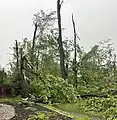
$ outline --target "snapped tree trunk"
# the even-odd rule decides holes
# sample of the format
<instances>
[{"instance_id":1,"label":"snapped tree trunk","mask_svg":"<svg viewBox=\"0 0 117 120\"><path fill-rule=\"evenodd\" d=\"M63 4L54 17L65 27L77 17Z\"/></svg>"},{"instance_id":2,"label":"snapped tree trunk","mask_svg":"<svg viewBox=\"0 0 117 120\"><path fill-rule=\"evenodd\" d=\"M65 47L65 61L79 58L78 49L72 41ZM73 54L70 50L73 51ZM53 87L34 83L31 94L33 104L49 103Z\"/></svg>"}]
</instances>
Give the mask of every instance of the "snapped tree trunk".
<instances>
[{"instance_id":1,"label":"snapped tree trunk","mask_svg":"<svg viewBox=\"0 0 117 120\"><path fill-rule=\"evenodd\" d=\"M22 51L22 47L20 50L20 77L22 81L23 79L23 58Z\"/></svg>"},{"instance_id":2,"label":"snapped tree trunk","mask_svg":"<svg viewBox=\"0 0 117 120\"><path fill-rule=\"evenodd\" d=\"M18 49L19 51L18 44L17 40L15 40L16 42L15 47L16 45L15 49L16 47L16 60L17 58L16 65L17 72L19 75L19 53Z\"/></svg>"},{"instance_id":3,"label":"snapped tree trunk","mask_svg":"<svg viewBox=\"0 0 117 120\"><path fill-rule=\"evenodd\" d=\"M25 74L25 70L24 72L25 68L24 70L25 66L27 66L28 62L26 60L25 55L24 57L22 53L22 49L21 47L21 51L20 62L20 70L21 84L21 89L22 87L21 93L22 97L25 97L23 98L28 97L29 93L29 85L28 80Z\"/></svg>"},{"instance_id":4,"label":"snapped tree trunk","mask_svg":"<svg viewBox=\"0 0 117 120\"><path fill-rule=\"evenodd\" d=\"M39 50L37 54L36 65L36 72L38 75L39 69ZM36 76L36 80L38 81L38 76Z\"/></svg>"},{"instance_id":5,"label":"snapped tree trunk","mask_svg":"<svg viewBox=\"0 0 117 120\"><path fill-rule=\"evenodd\" d=\"M23 58L23 50L24 49L20 48L20 85L19 83L20 89L20 93L23 97L23 83L24 79L23 72L23 66L24 68L23 64L24 63L23 60L24 62Z\"/></svg>"},{"instance_id":6,"label":"snapped tree trunk","mask_svg":"<svg viewBox=\"0 0 117 120\"><path fill-rule=\"evenodd\" d=\"M34 60L33 62L34 58L34 54L35 42L37 29L38 25L37 27L37 23L35 23L35 26L33 38L32 48L31 53L31 62L33 66L33 64Z\"/></svg>"},{"instance_id":7,"label":"snapped tree trunk","mask_svg":"<svg viewBox=\"0 0 117 120\"><path fill-rule=\"evenodd\" d=\"M60 13L61 9L61 5L63 1L61 3L61 0L57 0L57 10L58 24L59 32L58 43L59 47L60 61L61 75L63 79L66 79L67 77L65 66L65 61L64 58L65 60L64 53L63 44L62 40L62 36L61 23L61 11Z\"/></svg>"},{"instance_id":8,"label":"snapped tree trunk","mask_svg":"<svg viewBox=\"0 0 117 120\"><path fill-rule=\"evenodd\" d=\"M78 83L77 82L77 59L76 61L77 54L76 41L77 34L76 33L75 23L74 18L72 13L72 20L74 33L74 57L73 64L74 78L74 84Z\"/></svg>"}]
</instances>

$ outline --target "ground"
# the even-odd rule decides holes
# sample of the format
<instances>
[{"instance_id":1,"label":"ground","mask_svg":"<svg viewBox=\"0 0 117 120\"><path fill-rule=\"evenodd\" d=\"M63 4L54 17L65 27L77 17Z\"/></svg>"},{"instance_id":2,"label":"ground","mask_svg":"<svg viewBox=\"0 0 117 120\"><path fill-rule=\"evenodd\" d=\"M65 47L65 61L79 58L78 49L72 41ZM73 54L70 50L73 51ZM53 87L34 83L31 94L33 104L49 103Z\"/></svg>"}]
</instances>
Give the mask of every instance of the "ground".
<instances>
[{"instance_id":1,"label":"ground","mask_svg":"<svg viewBox=\"0 0 117 120\"><path fill-rule=\"evenodd\" d=\"M37 115L35 114L39 112L51 113L50 117L49 115L49 120L73 120L70 118L65 116L52 111L46 108L39 105L34 104L36 105L33 104L35 103L31 104L33 103L21 102L17 102L3 101L5 102L1 102L0 104L11 105L15 110L15 116L9 120L28 120L29 117L33 115ZM6 119L1 119L4 120ZM2 109L1 107L0 109ZM6 120L8 120L7 118Z\"/></svg>"},{"instance_id":2,"label":"ground","mask_svg":"<svg viewBox=\"0 0 117 120\"><path fill-rule=\"evenodd\" d=\"M62 110L57 108L55 104L54 106L47 104L41 104L33 102L27 101L25 101L20 98L0 98L0 104L10 105L14 108L15 114L13 118L9 120L29 120L28 119L28 118L37 114L38 113L42 113L46 114L49 118L49 120L73 120L74 117L75 119L76 120L76 118L78 118L77 120L102 120L98 117L88 116L84 113L77 112L77 114L69 112L66 111L68 110ZM7 120L9 119L1 119L1 115L0 117L0 120ZM1 110L1 106L0 108Z\"/></svg>"}]
</instances>

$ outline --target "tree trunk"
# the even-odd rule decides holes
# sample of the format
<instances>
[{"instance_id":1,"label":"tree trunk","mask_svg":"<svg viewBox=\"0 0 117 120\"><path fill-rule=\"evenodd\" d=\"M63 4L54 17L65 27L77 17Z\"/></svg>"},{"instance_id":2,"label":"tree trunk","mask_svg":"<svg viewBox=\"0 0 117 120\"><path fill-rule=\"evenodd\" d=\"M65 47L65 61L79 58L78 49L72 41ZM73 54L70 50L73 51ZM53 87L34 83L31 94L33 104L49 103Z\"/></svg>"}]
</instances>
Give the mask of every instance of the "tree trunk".
<instances>
[{"instance_id":1,"label":"tree trunk","mask_svg":"<svg viewBox=\"0 0 117 120\"><path fill-rule=\"evenodd\" d=\"M20 52L20 74L21 86L20 93L21 91L20 95L21 94L23 98L24 96L24 90L23 92L24 88L23 83L24 82L24 78L23 71L24 65L23 52L22 51L23 49L21 47Z\"/></svg>"},{"instance_id":2,"label":"tree trunk","mask_svg":"<svg viewBox=\"0 0 117 120\"><path fill-rule=\"evenodd\" d=\"M32 66L33 64L34 60L33 62L34 54L35 42L37 29L37 23L35 23L35 28L33 38L32 48L31 53L31 60Z\"/></svg>"},{"instance_id":3,"label":"tree trunk","mask_svg":"<svg viewBox=\"0 0 117 120\"><path fill-rule=\"evenodd\" d=\"M39 50L37 54L36 65L36 72L38 75L39 69ZM36 76L36 80L38 81L38 76Z\"/></svg>"},{"instance_id":4,"label":"tree trunk","mask_svg":"<svg viewBox=\"0 0 117 120\"><path fill-rule=\"evenodd\" d=\"M116 76L116 55L114 53L114 57L113 66L114 72L114 76Z\"/></svg>"},{"instance_id":5,"label":"tree trunk","mask_svg":"<svg viewBox=\"0 0 117 120\"><path fill-rule=\"evenodd\" d=\"M59 32L58 43L59 47L60 61L61 75L63 79L66 79L67 77L65 66L65 61L64 58L65 60L64 55L64 51L63 46L62 37L61 24L61 12L60 14L61 8L61 3L64 1L60 2L60 0L57 0L57 10L58 24Z\"/></svg>"},{"instance_id":6,"label":"tree trunk","mask_svg":"<svg viewBox=\"0 0 117 120\"><path fill-rule=\"evenodd\" d=\"M16 42L16 60L17 58L16 64L17 72L19 75L19 54L18 49L19 51L18 44L17 40L15 40Z\"/></svg>"},{"instance_id":7,"label":"tree trunk","mask_svg":"<svg viewBox=\"0 0 117 120\"><path fill-rule=\"evenodd\" d=\"M73 13L72 15L72 20L74 33L74 57L73 64L74 78L74 84L78 83L77 82L77 59L76 61L77 54L76 41L77 34L76 34L75 21L74 23Z\"/></svg>"},{"instance_id":8,"label":"tree trunk","mask_svg":"<svg viewBox=\"0 0 117 120\"><path fill-rule=\"evenodd\" d=\"M20 50L21 54L20 52L20 75L22 81L23 78L23 58L22 51L22 47Z\"/></svg>"}]
</instances>

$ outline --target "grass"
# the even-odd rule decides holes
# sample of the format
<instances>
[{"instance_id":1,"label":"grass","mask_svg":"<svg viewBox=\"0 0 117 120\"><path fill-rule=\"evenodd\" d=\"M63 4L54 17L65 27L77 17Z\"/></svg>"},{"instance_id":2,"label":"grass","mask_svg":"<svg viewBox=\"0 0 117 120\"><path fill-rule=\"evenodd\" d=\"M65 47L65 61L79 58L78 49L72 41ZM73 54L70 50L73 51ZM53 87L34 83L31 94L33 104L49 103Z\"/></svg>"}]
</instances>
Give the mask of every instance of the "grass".
<instances>
[{"instance_id":1,"label":"grass","mask_svg":"<svg viewBox=\"0 0 117 120\"><path fill-rule=\"evenodd\" d=\"M18 97L13 97L9 98L0 98L0 103L7 102L13 103L16 102L14 103L21 102L24 100L22 98Z\"/></svg>"},{"instance_id":2,"label":"grass","mask_svg":"<svg viewBox=\"0 0 117 120\"><path fill-rule=\"evenodd\" d=\"M74 119L75 120L93 120L91 119L95 118L95 120L100 120L102 119L98 119L100 115L96 114L98 115L96 117L94 113L90 113L93 111L91 111L87 113L83 111L83 105L85 108L85 102L79 100L77 103L69 104L55 104L52 106L53 105L38 104L37 102L37 105L41 105L41 106L49 109L55 112L60 114ZM21 102L21 103L25 102L28 103L28 101L24 101L21 97L13 97L11 98L0 98L0 103L8 102L11 103L17 103ZM93 116L95 117L92 117Z\"/></svg>"},{"instance_id":3,"label":"grass","mask_svg":"<svg viewBox=\"0 0 117 120\"><path fill-rule=\"evenodd\" d=\"M82 101L83 102L79 101L76 103L69 104L71 103L67 104L55 104L54 106L59 109L65 111L69 112L70 113L76 115L74 116L79 116L80 114L85 116L89 116L89 118L93 118L97 120L98 119L99 120L103 119L101 115L97 113L98 114L96 114L91 111L89 112L83 111L83 108L85 111L85 107L84 109L83 106L84 108L86 103Z\"/></svg>"},{"instance_id":4,"label":"grass","mask_svg":"<svg viewBox=\"0 0 117 120\"><path fill-rule=\"evenodd\" d=\"M47 108L62 115L66 116L75 120L91 120L91 117L90 117L86 115L79 114L79 116L73 113L71 113L67 111L62 110L51 105L46 105L48 104L45 105L41 104L42 106ZM39 105L40 105L40 104L39 103Z\"/></svg>"}]
</instances>

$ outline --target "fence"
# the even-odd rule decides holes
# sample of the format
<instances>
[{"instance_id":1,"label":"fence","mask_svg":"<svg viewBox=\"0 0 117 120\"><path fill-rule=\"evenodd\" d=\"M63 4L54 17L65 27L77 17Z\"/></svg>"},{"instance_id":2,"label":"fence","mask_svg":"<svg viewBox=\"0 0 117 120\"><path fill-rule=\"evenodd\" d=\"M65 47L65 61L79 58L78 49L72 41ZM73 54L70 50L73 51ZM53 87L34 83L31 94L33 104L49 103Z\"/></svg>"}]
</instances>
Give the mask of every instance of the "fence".
<instances>
[{"instance_id":1,"label":"fence","mask_svg":"<svg viewBox=\"0 0 117 120\"><path fill-rule=\"evenodd\" d=\"M8 85L6 85L0 84L0 96L10 96L11 94L11 92L12 88Z\"/></svg>"}]
</instances>

